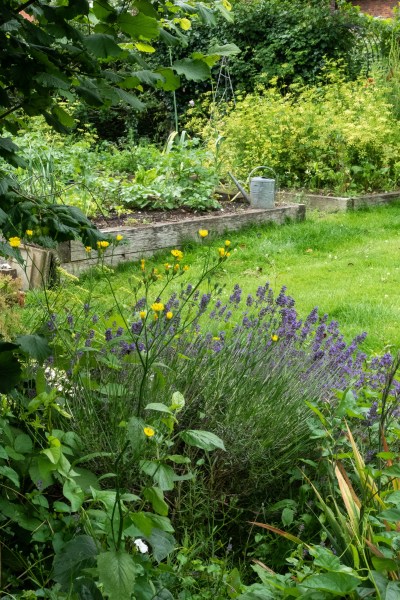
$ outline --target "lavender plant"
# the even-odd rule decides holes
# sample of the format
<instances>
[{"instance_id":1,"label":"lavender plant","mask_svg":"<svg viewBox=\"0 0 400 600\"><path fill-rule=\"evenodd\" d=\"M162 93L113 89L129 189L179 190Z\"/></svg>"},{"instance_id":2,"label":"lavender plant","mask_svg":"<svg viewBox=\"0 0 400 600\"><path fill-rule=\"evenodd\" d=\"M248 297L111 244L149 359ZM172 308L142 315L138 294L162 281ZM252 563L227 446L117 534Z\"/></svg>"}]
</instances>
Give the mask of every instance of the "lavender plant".
<instances>
[{"instance_id":1,"label":"lavender plant","mask_svg":"<svg viewBox=\"0 0 400 600\"><path fill-rule=\"evenodd\" d=\"M153 289L161 274L154 269L147 270L144 259L141 263L141 284L132 291L134 302L129 311L113 311L105 320L92 313L89 304L83 307L79 324L72 314L54 317L48 326L66 334L73 326L75 334L67 339L75 348L68 370L74 407L70 410L79 416L76 420L82 437L95 437L100 450L107 451L109 439L124 438L121 426L133 414L140 418L145 400L162 403L176 390L182 391L187 401L180 420L183 428L208 429L223 438L227 447L226 457L215 463L211 479L215 488L258 499L274 492L272 485L300 457L312 453L314 442L310 437L307 422L310 412L304 401L325 402L333 398L332 390L345 388L351 381L363 381L365 355L357 350L366 334L361 334L348 345L339 331L338 323L318 314L315 308L304 321L298 317L293 298L287 295L284 287L276 297L268 283L258 288L255 294L244 297L238 283L227 301L218 298L217 286L212 286L209 279L218 265L228 257L230 241L217 251L216 260L207 259L203 274L196 284L182 284L181 289L168 295L170 285L184 270L181 265L182 253L178 250L172 250L173 264L164 264L164 284L153 297ZM57 356L58 365L63 357L62 349Z\"/></svg>"}]
</instances>

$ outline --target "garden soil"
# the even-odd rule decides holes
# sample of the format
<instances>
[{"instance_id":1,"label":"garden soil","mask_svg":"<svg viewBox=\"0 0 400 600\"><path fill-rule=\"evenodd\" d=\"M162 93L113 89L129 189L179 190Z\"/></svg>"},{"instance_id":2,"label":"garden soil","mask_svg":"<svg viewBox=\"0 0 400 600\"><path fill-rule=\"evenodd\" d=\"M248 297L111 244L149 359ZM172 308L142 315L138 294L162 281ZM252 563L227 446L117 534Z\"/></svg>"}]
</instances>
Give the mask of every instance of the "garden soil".
<instances>
[{"instance_id":1,"label":"garden soil","mask_svg":"<svg viewBox=\"0 0 400 600\"><path fill-rule=\"evenodd\" d=\"M179 222L201 216L214 217L218 217L224 214L237 214L249 211L251 208L247 202L237 199L233 200L219 199L221 208L202 212L200 211L194 211L187 208L182 208L171 210L138 210L123 214L119 213L110 213L92 219L96 226L101 229L112 228L121 226L140 227L151 224ZM287 206L286 202L281 202L275 206Z\"/></svg>"}]
</instances>

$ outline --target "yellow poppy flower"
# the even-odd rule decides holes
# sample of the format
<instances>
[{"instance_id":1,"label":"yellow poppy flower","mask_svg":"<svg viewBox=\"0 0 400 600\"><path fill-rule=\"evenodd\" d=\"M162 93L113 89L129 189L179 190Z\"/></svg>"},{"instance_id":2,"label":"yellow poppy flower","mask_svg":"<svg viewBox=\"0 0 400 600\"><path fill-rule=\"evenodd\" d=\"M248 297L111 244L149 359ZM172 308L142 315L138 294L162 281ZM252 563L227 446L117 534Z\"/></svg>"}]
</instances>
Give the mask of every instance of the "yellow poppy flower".
<instances>
[{"instance_id":1,"label":"yellow poppy flower","mask_svg":"<svg viewBox=\"0 0 400 600\"><path fill-rule=\"evenodd\" d=\"M164 304L160 302L156 302L151 305L151 309L156 312L160 312L164 310Z\"/></svg>"},{"instance_id":2,"label":"yellow poppy flower","mask_svg":"<svg viewBox=\"0 0 400 600\"><path fill-rule=\"evenodd\" d=\"M15 248L19 248L21 243L21 239L19 237L15 236L16 237L10 237L8 241L11 247Z\"/></svg>"}]
</instances>

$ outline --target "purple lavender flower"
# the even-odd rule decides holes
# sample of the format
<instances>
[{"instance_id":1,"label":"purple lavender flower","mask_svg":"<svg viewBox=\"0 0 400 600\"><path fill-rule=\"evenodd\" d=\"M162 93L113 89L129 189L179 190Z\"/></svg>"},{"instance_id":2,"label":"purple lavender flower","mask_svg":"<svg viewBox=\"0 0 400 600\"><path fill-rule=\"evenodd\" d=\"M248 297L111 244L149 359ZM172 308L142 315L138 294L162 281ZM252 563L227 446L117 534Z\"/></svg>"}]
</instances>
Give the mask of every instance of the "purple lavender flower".
<instances>
[{"instance_id":1,"label":"purple lavender flower","mask_svg":"<svg viewBox=\"0 0 400 600\"><path fill-rule=\"evenodd\" d=\"M139 320L131 324L131 330L132 334L137 335L139 335L142 330L143 326L143 324L142 320Z\"/></svg>"},{"instance_id":2,"label":"purple lavender flower","mask_svg":"<svg viewBox=\"0 0 400 600\"><path fill-rule=\"evenodd\" d=\"M146 297L141 297L136 303L133 309L135 311L133 312L138 312L142 310L146 307Z\"/></svg>"},{"instance_id":3,"label":"purple lavender flower","mask_svg":"<svg viewBox=\"0 0 400 600\"><path fill-rule=\"evenodd\" d=\"M234 290L233 293L230 297L230 302L237 305L240 303L241 299L242 291L238 283L234 286Z\"/></svg>"},{"instance_id":4,"label":"purple lavender flower","mask_svg":"<svg viewBox=\"0 0 400 600\"><path fill-rule=\"evenodd\" d=\"M211 297L211 294L209 293L207 294L203 294L200 301L199 310L202 313L206 310L207 306L210 301Z\"/></svg>"}]
</instances>

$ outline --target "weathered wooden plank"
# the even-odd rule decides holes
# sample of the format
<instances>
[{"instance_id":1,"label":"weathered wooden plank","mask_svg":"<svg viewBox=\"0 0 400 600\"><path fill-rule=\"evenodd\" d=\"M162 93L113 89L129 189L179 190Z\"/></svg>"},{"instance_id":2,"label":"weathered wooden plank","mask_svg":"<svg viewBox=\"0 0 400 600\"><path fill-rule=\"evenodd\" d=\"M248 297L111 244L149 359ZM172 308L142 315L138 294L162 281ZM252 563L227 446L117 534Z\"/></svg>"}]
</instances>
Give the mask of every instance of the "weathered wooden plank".
<instances>
[{"instance_id":1,"label":"weathered wooden plank","mask_svg":"<svg viewBox=\"0 0 400 600\"><path fill-rule=\"evenodd\" d=\"M302 202L309 208L314 208L326 212L340 212L360 208L366 206L375 206L389 203L396 199L400 199L400 192L392 192L378 193L354 197L345 197L327 196L305 193L307 192L278 192L277 197L280 201L295 202Z\"/></svg>"},{"instance_id":2,"label":"weathered wooden plank","mask_svg":"<svg viewBox=\"0 0 400 600\"><path fill-rule=\"evenodd\" d=\"M121 262L137 260L142 257L150 256L156 252L164 249L181 246L185 240L198 239L198 229L208 229L211 236L221 235L230 231L234 231L251 224L275 223L282 224L288 219L301 220L305 218L305 204L293 204L284 207L278 206L268 210L254 209L249 209L241 213L196 217L178 222L167 222L136 227L121 227L102 229L104 233L113 237L119 234L124 236L123 242L113 247L108 248L104 253L104 260L106 264L116 265ZM70 244L70 260L66 261L61 259L63 268L75 274L97 263L97 254L95 250L89 256L81 242L73 241ZM62 257L69 255L63 250Z\"/></svg>"},{"instance_id":3,"label":"weathered wooden plank","mask_svg":"<svg viewBox=\"0 0 400 600\"><path fill-rule=\"evenodd\" d=\"M48 284L51 275L53 263L55 259L55 251L51 250L29 245L21 245L20 250L24 262L23 266L13 259L8 259L9 264L16 270L22 282L23 290L38 288L43 287Z\"/></svg>"}]
</instances>

